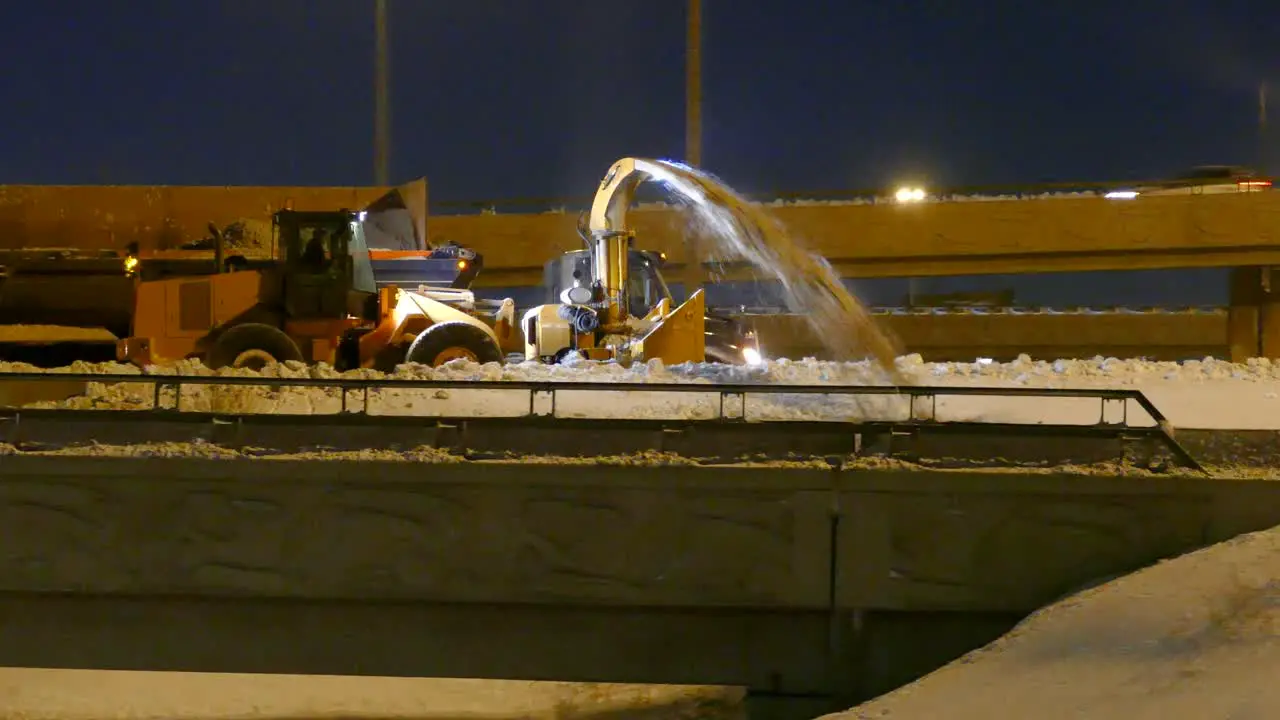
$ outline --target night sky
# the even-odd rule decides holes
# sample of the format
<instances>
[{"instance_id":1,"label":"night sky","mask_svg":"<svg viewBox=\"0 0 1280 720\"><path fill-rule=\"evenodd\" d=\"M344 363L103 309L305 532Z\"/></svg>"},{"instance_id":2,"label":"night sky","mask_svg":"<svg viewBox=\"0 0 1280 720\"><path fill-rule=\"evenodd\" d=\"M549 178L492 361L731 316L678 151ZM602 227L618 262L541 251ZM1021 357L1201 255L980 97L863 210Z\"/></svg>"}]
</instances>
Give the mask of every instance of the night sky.
<instances>
[{"instance_id":1,"label":"night sky","mask_svg":"<svg viewBox=\"0 0 1280 720\"><path fill-rule=\"evenodd\" d=\"M745 190L831 190L893 185L905 178L921 178L933 186L1157 177L1202 162L1258 164L1257 85L1264 79L1280 80L1280 4L1272 0L1021 2L1004 1L704 0L705 166ZM0 183L372 184L373 0L49 0L37 4L9 1L2 8L5 111L0 124L8 145ZM585 195L613 159L630 154L677 157L683 153L684 1L670 0L392 0L393 178L429 177L437 200Z\"/></svg>"},{"instance_id":2,"label":"night sky","mask_svg":"<svg viewBox=\"0 0 1280 720\"><path fill-rule=\"evenodd\" d=\"M1163 177L1198 163L1260 164L1257 85L1272 80L1276 121L1280 119L1280 2L1270 1L1091 0L1032 3L1007 0L704 0L705 167L746 192L819 191L892 186L909 179L935 187ZM373 0L50 0L40 3L7 1L2 10L5 109L0 126L7 143L0 183L277 184L372 185ZM678 0L392 0L393 180L429 176L433 203L496 198L586 196L614 158L629 155L682 157L685 3Z\"/></svg>"}]
</instances>

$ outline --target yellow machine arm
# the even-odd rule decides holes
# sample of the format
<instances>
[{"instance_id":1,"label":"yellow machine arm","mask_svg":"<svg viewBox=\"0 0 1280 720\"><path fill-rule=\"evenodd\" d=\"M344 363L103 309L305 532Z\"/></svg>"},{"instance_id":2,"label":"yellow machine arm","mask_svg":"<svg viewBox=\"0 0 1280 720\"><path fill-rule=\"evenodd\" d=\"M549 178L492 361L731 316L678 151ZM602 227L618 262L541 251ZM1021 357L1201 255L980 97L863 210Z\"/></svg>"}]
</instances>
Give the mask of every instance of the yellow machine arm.
<instances>
[{"instance_id":1,"label":"yellow machine arm","mask_svg":"<svg viewBox=\"0 0 1280 720\"><path fill-rule=\"evenodd\" d=\"M599 311L601 327L607 331L620 329L626 322L629 314L627 298L628 276L628 252L631 242L631 235L626 223L627 213L639 185L651 176L645 169L647 161L630 158L625 158L616 162L602 180L593 199L587 227L591 237L595 279L600 285L602 306Z\"/></svg>"},{"instance_id":2,"label":"yellow machine arm","mask_svg":"<svg viewBox=\"0 0 1280 720\"><path fill-rule=\"evenodd\" d=\"M629 317L628 288L628 261L632 235L627 226L627 214L639 185L652 178L662 178L670 175L659 161L628 157L615 162L598 187L593 200L587 225L590 236L594 275L602 297L598 299L600 329L607 334L626 334ZM701 361L705 353L702 291L698 290L683 305L660 316L651 315L649 319L654 323L639 347L648 347L651 352L640 351L645 356L658 356L670 362ZM681 317L683 321L664 328L668 317ZM696 319L689 317L691 313L698 315Z\"/></svg>"}]
</instances>

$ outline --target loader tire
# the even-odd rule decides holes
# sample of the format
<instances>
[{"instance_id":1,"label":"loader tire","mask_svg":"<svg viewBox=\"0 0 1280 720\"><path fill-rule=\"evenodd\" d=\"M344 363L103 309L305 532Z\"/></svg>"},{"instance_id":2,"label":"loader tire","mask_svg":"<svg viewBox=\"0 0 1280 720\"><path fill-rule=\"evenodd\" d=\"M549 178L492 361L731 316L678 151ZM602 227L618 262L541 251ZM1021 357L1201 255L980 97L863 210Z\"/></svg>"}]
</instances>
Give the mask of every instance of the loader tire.
<instances>
[{"instance_id":1,"label":"loader tire","mask_svg":"<svg viewBox=\"0 0 1280 720\"><path fill-rule=\"evenodd\" d=\"M496 342L482 330L466 322L450 321L430 326L416 337L406 353L405 361L437 367L455 359L466 359L481 364L503 361L502 351Z\"/></svg>"},{"instance_id":2,"label":"loader tire","mask_svg":"<svg viewBox=\"0 0 1280 720\"><path fill-rule=\"evenodd\" d=\"M224 367L239 367L260 370L273 362L302 361L303 357L298 345L281 330L270 325L255 323L246 323L231 327L218 335L207 355L207 364L212 369L220 369Z\"/></svg>"}]
</instances>

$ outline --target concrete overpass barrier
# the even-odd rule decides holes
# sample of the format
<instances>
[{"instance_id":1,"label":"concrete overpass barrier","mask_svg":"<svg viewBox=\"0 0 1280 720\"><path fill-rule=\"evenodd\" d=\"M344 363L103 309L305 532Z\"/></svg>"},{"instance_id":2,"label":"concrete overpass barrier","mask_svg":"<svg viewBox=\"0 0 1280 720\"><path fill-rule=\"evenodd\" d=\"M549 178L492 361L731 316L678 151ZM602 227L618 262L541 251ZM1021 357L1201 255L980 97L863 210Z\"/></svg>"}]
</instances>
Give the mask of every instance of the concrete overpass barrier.
<instances>
[{"instance_id":1,"label":"concrete overpass barrier","mask_svg":"<svg viewBox=\"0 0 1280 720\"><path fill-rule=\"evenodd\" d=\"M960 472L849 468L596 466L581 464L363 462L289 459L231 461L184 457L71 457L14 455L0 456L0 619L0 664L14 666L541 679L732 685L771 697L834 698L844 704L888 689L995 637L1037 606L1082 583L1280 522L1280 485L1262 481L991 471Z\"/></svg>"}]
</instances>

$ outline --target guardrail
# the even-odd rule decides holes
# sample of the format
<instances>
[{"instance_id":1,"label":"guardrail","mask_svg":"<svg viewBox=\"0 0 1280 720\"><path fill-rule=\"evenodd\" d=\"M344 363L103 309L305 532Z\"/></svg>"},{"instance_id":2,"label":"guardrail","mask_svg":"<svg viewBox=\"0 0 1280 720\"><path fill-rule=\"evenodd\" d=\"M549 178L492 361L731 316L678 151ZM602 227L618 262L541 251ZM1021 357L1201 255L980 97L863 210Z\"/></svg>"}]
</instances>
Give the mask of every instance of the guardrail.
<instances>
[{"instance_id":1,"label":"guardrail","mask_svg":"<svg viewBox=\"0 0 1280 720\"><path fill-rule=\"evenodd\" d=\"M43 373L0 373L0 389L7 383L53 384L150 385L151 407L112 413L158 419L193 412L182 407L183 389L193 387L259 389L267 393L290 389L306 392L334 392L340 399L335 413L306 413L309 417L354 415L403 421L404 415L375 412L371 401L381 393L410 391L483 392L520 392L528 394L519 411L501 417L507 419L562 420L558 412L562 396L584 392L665 394L714 396L714 413L709 417L680 417L684 423L754 423L747 400L752 397L806 396L845 397L897 397L906 400L897 417L874 417L874 413L861 413L861 417L805 418L807 422L843 424L853 430L873 427L887 432L964 430L997 434L1020 428L1040 434L1093 434L1106 437L1152 437L1158 440L1180 464L1199 470L1203 469L1175 439L1172 426L1162 412L1140 390L1096 388L1027 388L864 385L859 386L665 383L393 380L377 379L329 379L161 375L157 374L122 375ZM938 419L938 399L958 397L1077 399L1099 400L1098 422L1087 424ZM1149 426L1133 425L1128 414L1131 401L1154 423ZM46 417L69 413L99 413L103 410L39 408ZM10 418L20 420L24 406L0 403ZM634 424L671 422L670 418L627 418ZM1108 418L1108 409L1119 403L1119 417ZM279 413L241 412L222 414L250 416ZM461 421L486 417L446 416ZM767 422L782 424L795 421L771 419ZM423 415L423 419L440 419L443 415Z\"/></svg>"},{"instance_id":2,"label":"guardrail","mask_svg":"<svg viewBox=\"0 0 1280 720\"><path fill-rule=\"evenodd\" d=\"M1093 316L1108 315L1222 315L1229 311L1228 306L1212 305L1187 306L1065 305L1051 306L1011 305L949 304L943 305L890 306L886 305L870 306L866 310L874 315L1041 315L1045 316L1082 315ZM746 316L769 315L801 315L783 305L723 305L708 305L709 310L726 314Z\"/></svg>"}]
</instances>

